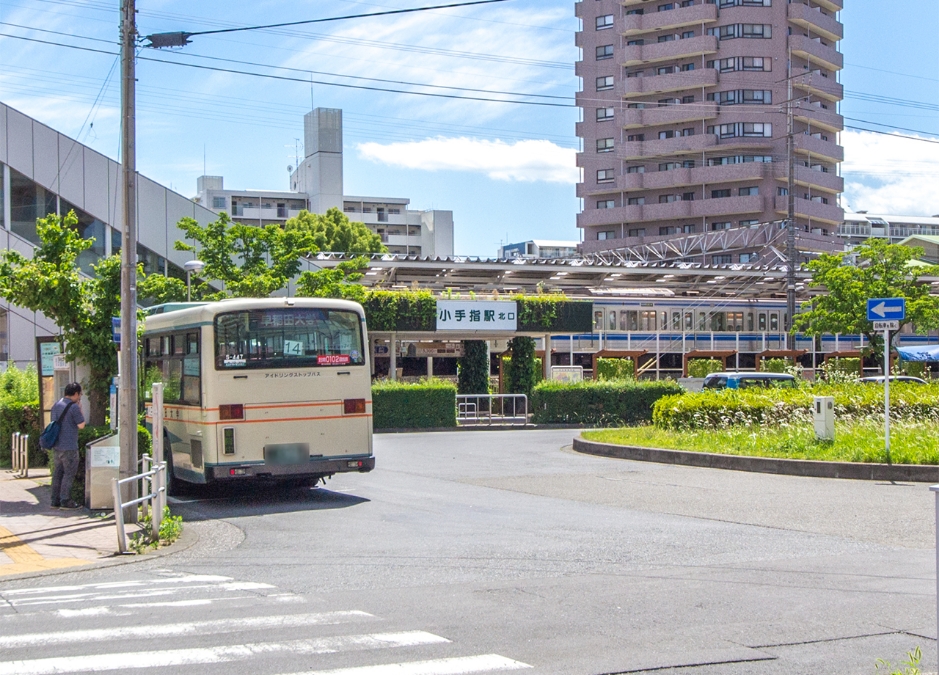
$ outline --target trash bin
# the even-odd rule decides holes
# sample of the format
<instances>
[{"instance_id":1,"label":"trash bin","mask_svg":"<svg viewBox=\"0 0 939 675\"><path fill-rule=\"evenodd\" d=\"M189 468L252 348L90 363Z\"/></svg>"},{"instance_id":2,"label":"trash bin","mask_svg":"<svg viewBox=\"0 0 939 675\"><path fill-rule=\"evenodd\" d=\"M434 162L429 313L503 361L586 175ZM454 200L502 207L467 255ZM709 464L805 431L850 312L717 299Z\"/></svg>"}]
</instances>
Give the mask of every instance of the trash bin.
<instances>
[{"instance_id":1,"label":"trash bin","mask_svg":"<svg viewBox=\"0 0 939 675\"><path fill-rule=\"evenodd\" d=\"M834 397L814 397L813 413L815 433L818 440L833 441L835 436L835 428Z\"/></svg>"},{"instance_id":2,"label":"trash bin","mask_svg":"<svg viewBox=\"0 0 939 675\"><path fill-rule=\"evenodd\" d=\"M120 454L119 435L115 433L95 440L86 445L85 490L85 507L94 510L110 510L114 508L112 485L112 479L120 477Z\"/></svg>"}]
</instances>

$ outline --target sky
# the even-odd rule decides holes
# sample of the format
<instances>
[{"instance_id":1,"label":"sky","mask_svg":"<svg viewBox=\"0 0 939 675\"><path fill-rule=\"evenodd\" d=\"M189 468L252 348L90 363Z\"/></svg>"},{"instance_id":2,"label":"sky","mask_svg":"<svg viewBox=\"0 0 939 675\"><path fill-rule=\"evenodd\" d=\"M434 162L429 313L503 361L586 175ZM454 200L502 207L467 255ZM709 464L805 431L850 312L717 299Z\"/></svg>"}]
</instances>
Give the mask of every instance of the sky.
<instances>
[{"instance_id":1,"label":"sky","mask_svg":"<svg viewBox=\"0 0 939 675\"><path fill-rule=\"evenodd\" d=\"M580 84L574 74L576 17L570 0L507 0L484 5L254 31L193 36L191 45L175 50L141 50L138 63L137 158L139 172L190 197L195 194L198 175L224 175L226 188L287 190L288 169L302 156L302 116L314 106L344 109L346 195L410 198L412 208L453 210L456 254L492 257L501 243L537 239L579 240L575 219L581 205L575 196L578 111L571 101ZM912 215L939 215L939 0L848 1L840 17L845 26L842 112L849 127L843 133L846 210ZM118 0L0 0L0 100L113 158L119 159L120 128L117 48ZM447 0L386 0L228 1L137 0L139 33L194 32L444 4ZM98 52L66 48L63 43Z\"/></svg>"}]
</instances>

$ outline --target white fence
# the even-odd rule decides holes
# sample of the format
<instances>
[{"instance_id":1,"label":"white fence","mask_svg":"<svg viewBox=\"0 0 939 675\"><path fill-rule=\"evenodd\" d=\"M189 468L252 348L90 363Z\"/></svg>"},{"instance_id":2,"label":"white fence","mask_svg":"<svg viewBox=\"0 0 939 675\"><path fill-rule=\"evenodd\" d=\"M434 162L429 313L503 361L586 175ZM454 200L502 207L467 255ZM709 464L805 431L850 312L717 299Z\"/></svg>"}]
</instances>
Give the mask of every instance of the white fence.
<instances>
[{"instance_id":1,"label":"white fence","mask_svg":"<svg viewBox=\"0 0 939 675\"><path fill-rule=\"evenodd\" d=\"M523 394L487 394L485 395L457 395L457 421L459 425L516 426L525 426L528 420L527 396Z\"/></svg>"},{"instance_id":2,"label":"white fence","mask_svg":"<svg viewBox=\"0 0 939 675\"><path fill-rule=\"evenodd\" d=\"M158 541L163 511L166 504L166 462L154 463L150 455L145 455L141 460L142 467L149 469L134 476L119 480L112 478L112 489L119 551L122 555L127 552L127 544L125 526L124 510L148 501L151 519L151 536L153 541ZM137 494L144 495L125 503L121 501L121 486L135 481L139 481Z\"/></svg>"}]
</instances>

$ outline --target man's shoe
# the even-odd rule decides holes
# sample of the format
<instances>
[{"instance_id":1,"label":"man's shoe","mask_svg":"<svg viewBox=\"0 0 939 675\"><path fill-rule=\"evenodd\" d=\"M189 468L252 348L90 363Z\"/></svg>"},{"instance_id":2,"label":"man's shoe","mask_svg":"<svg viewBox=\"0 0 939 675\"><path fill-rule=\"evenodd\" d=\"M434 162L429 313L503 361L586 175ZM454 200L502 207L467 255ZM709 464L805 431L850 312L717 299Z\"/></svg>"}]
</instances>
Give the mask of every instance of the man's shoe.
<instances>
[{"instance_id":1,"label":"man's shoe","mask_svg":"<svg viewBox=\"0 0 939 675\"><path fill-rule=\"evenodd\" d=\"M69 500L60 504L61 509L73 510L82 508L81 505L73 501Z\"/></svg>"},{"instance_id":2,"label":"man's shoe","mask_svg":"<svg viewBox=\"0 0 939 675\"><path fill-rule=\"evenodd\" d=\"M58 502L52 502L49 506L53 509L59 509L60 507L60 503Z\"/></svg>"}]
</instances>

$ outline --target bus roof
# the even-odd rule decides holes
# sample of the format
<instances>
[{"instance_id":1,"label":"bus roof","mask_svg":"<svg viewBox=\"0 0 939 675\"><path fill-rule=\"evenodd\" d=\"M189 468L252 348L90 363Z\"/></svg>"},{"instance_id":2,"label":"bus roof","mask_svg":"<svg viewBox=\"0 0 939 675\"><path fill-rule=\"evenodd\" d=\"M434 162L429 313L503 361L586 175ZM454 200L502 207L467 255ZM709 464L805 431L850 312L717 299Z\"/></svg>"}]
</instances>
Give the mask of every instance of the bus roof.
<instances>
[{"instance_id":1,"label":"bus roof","mask_svg":"<svg viewBox=\"0 0 939 675\"><path fill-rule=\"evenodd\" d=\"M364 311L358 303L346 300L323 298L274 297L272 298L233 298L212 302L169 303L151 308L147 315L146 330L161 330L209 324L213 321L215 315L225 312L248 310L288 308L325 308L352 311L364 318Z\"/></svg>"}]
</instances>

